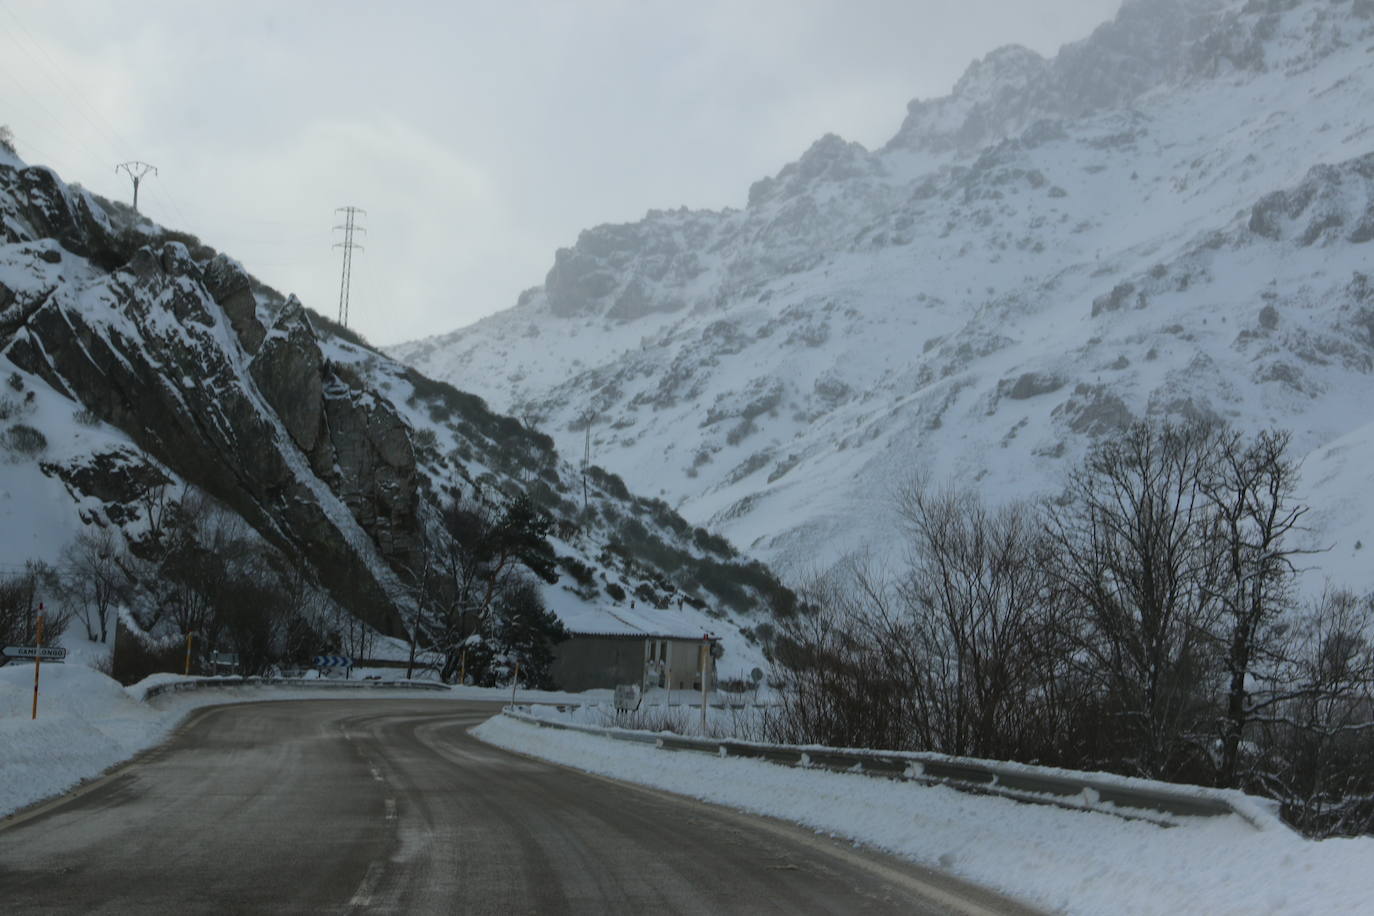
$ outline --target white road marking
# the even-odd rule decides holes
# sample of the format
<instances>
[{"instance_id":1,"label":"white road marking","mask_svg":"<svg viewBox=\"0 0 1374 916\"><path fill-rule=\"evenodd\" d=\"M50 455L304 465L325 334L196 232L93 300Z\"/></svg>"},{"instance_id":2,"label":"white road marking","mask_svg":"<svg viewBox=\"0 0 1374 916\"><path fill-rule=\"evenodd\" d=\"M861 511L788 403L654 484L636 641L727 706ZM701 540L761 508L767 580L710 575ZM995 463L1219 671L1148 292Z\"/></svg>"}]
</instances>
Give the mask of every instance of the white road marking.
<instances>
[{"instance_id":1,"label":"white road marking","mask_svg":"<svg viewBox=\"0 0 1374 916\"><path fill-rule=\"evenodd\" d=\"M384 865L379 861L373 861L369 865L364 877L348 905L352 907L366 907L370 905L374 893L383 873Z\"/></svg>"}]
</instances>

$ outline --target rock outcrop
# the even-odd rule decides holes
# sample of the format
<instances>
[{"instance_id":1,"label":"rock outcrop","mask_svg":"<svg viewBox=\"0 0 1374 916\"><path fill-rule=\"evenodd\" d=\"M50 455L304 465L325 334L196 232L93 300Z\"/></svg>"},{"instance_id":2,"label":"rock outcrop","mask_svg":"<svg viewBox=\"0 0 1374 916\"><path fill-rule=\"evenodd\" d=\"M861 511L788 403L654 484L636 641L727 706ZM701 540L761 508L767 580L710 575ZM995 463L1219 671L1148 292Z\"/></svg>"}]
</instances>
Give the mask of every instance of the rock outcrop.
<instances>
[{"instance_id":1,"label":"rock outcrop","mask_svg":"<svg viewBox=\"0 0 1374 916\"><path fill-rule=\"evenodd\" d=\"M417 478L406 425L392 408L331 367L302 307L291 299L268 331L262 327L249 275L224 255L199 263L180 241L139 246L128 261L79 291L64 285L28 308L6 342L7 358L129 435L148 455L229 506L275 546L307 560L343 606L387 632L397 630L396 575L416 566L419 547ZM62 249L99 262L118 257L121 236L90 197L68 192L47 169L0 170L0 186L21 187L27 204L6 217L6 227L55 239ZM69 486L113 503L127 502L127 494L104 493L92 468L66 472L53 468Z\"/></svg>"}]
</instances>

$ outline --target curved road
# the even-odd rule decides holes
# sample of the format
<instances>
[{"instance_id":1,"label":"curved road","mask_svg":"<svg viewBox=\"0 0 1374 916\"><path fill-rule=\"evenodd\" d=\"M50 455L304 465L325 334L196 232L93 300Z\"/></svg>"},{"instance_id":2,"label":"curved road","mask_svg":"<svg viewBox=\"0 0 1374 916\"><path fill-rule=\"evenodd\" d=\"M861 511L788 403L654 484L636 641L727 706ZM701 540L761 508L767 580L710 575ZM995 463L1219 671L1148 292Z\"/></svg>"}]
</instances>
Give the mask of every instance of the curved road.
<instances>
[{"instance_id":1,"label":"curved road","mask_svg":"<svg viewBox=\"0 0 1374 916\"><path fill-rule=\"evenodd\" d=\"M936 874L777 822L577 772L509 753L475 741L465 731L497 711L496 704L395 699L292 701L230 705L199 710L166 744L75 794L29 810L0 825L0 912L7 913L448 913L1018 913L1016 905Z\"/></svg>"}]
</instances>

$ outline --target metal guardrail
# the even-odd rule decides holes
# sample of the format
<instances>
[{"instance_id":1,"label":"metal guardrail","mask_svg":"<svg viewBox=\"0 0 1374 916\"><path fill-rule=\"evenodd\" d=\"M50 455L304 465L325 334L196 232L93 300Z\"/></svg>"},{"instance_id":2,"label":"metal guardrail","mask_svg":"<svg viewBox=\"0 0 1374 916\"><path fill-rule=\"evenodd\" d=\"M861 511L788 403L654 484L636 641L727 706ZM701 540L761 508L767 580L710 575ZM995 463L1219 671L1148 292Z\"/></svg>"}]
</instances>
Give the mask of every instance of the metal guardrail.
<instances>
[{"instance_id":1,"label":"metal guardrail","mask_svg":"<svg viewBox=\"0 0 1374 916\"><path fill-rule=\"evenodd\" d=\"M503 715L541 727L571 730L610 738L654 745L663 750L704 752L723 757L753 758L788 766L818 768L948 787L972 793L997 795L1019 801L1101 813L1168 826L1176 826L1180 817L1238 816L1258 830L1288 829L1278 816L1276 803L1234 790L1168 784L1107 774L1095 774L1015 763L964 758L921 752L899 752L768 744L756 742L691 737L553 721L532 716L520 706L506 706Z\"/></svg>"},{"instance_id":2,"label":"metal guardrail","mask_svg":"<svg viewBox=\"0 0 1374 916\"><path fill-rule=\"evenodd\" d=\"M448 691L448 686L430 682L276 678L252 677L225 677L175 681L149 687L142 696L145 701L164 694L203 689L221 688L277 686L311 689L341 688L346 689L410 689Z\"/></svg>"},{"instance_id":3,"label":"metal guardrail","mask_svg":"<svg viewBox=\"0 0 1374 916\"><path fill-rule=\"evenodd\" d=\"M597 701L533 700L523 701L517 706L524 707L536 706L555 707L560 712L603 705ZM728 711L743 711L749 709L766 709L775 707L779 704L740 702L711 702L707 704L710 709ZM641 711L665 709L670 710L678 709L699 710L702 705L698 702L679 702L667 703L657 702L649 703L641 703Z\"/></svg>"}]
</instances>

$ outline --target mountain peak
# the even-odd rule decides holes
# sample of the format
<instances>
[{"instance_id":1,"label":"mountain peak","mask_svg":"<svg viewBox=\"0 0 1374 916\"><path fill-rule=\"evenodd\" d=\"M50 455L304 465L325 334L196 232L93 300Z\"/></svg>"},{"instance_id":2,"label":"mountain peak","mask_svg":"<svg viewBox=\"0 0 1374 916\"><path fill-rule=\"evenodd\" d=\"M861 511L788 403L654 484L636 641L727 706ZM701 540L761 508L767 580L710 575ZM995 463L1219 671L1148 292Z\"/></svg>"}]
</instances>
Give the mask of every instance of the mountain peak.
<instances>
[{"instance_id":1,"label":"mountain peak","mask_svg":"<svg viewBox=\"0 0 1374 916\"><path fill-rule=\"evenodd\" d=\"M833 133L827 133L811 145L798 161L784 166L776 176L755 182L749 190L748 206L754 207L776 198L790 198L806 192L817 183L827 181L841 181L881 171L881 167L865 147L858 143L847 141Z\"/></svg>"},{"instance_id":2,"label":"mountain peak","mask_svg":"<svg viewBox=\"0 0 1374 916\"><path fill-rule=\"evenodd\" d=\"M970 64L955 86L952 95L971 100L983 100L1008 87L1027 86L1044 75L1050 64L1049 60L1032 50L1016 43L1000 47Z\"/></svg>"},{"instance_id":3,"label":"mountain peak","mask_svg":"<svg viewBox=\"0 0 1374 916\"><path fill-rule=\"evenodd\" d=\"M1075 118L1128 106L1151 91L1197 79L1207 79L1238 71L1259 72L1275 64L1300 68L1366 34L1374 9L1370 0L1126 0L1114 19L1100 26L1087 38L1064 46L1052 60L1015 45L1001 48L972 64L947 97L912 100L904 123L888 145L889 149L972 152L988 144L1014 136L1038 120ZM1269 45L1287 39L1281 60L1271 62Z\"/></svg>"}]
</instances>

